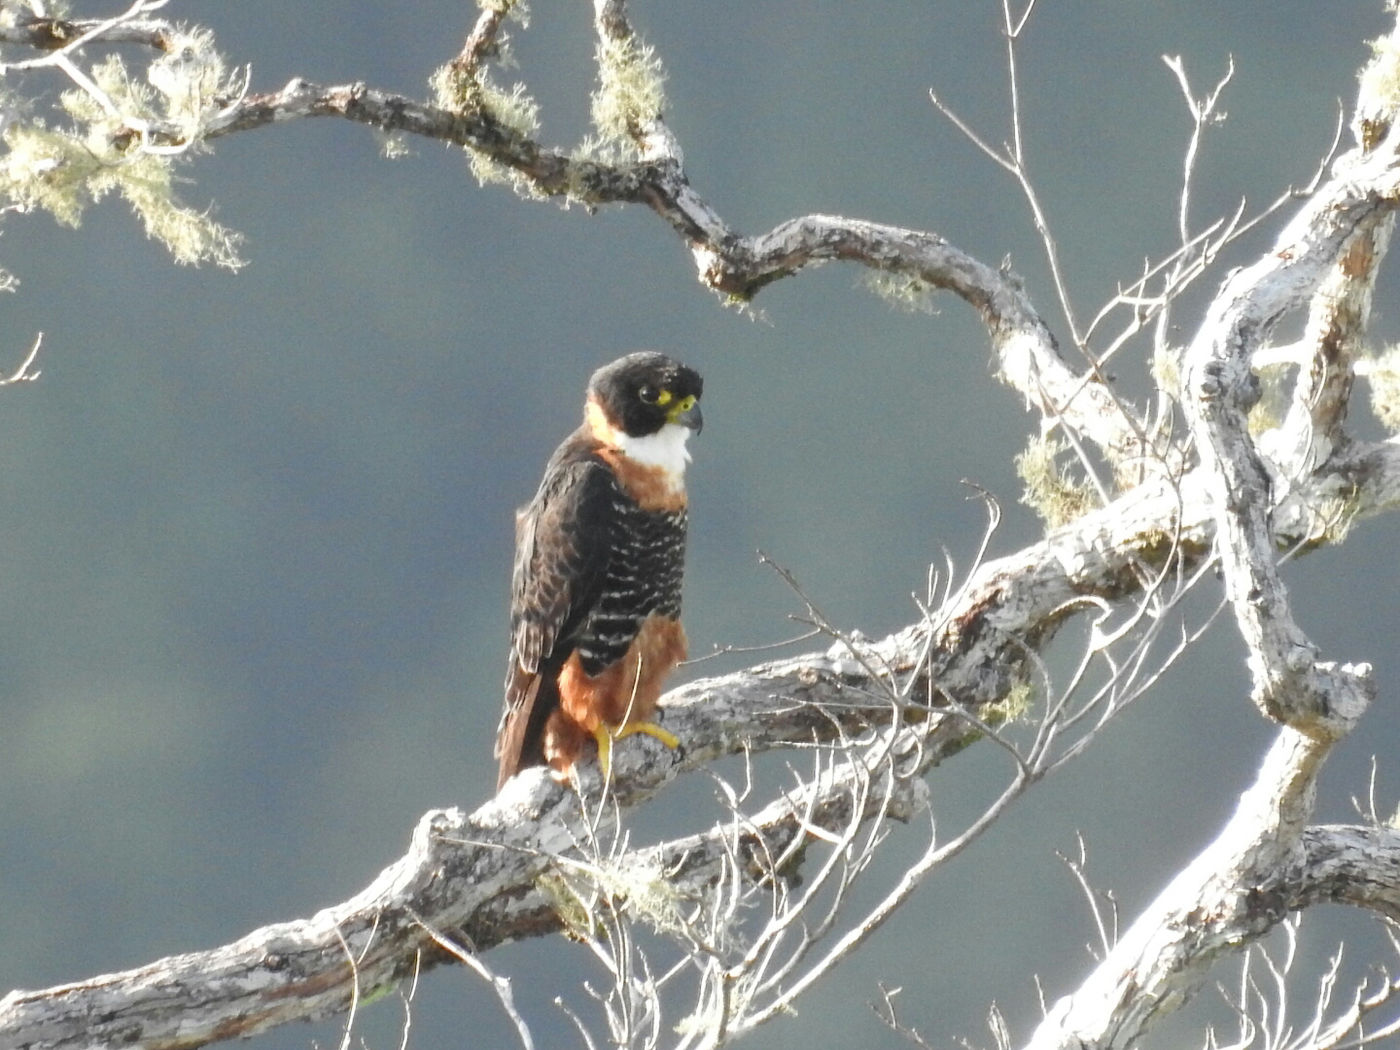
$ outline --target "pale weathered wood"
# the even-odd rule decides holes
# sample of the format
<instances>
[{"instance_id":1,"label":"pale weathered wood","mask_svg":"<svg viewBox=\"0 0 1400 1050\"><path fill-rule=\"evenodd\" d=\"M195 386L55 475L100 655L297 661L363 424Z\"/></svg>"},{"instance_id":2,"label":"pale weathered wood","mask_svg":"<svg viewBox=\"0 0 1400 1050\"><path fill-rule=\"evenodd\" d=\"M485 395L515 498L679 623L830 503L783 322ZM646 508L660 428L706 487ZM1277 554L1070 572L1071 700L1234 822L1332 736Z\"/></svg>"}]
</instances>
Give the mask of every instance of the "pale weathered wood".
<instances>
[{"instance_id":1,"label":"pale weathered wood","mask_svg":"<svg viewBox=\"0 0 1400 1050\"><path fill-rule=\"evenodd\" d=\"M1276 566L1277 551L1339 536L1319 507L1352 519L1400 505L1400 440L1358 445L1344 431L1355 357L1400 192L1396 101L1362 85L1357 141L1258 261L1228 278L1204 315L1183 361L1191 441L1150 439L1146 417L1117 398L1092 360L1071 364L1015 274L979 261L936 234L817 213L790 219L759 235L740 235L691 185L679 144L658 111L627 114L634 155L606 162L547 147L480 105L448 110L356 83L326 87L296 78L280 90L219 100L195 133L205 139L326 115L462 146L511 171L532 193L596 205L641 204L661 216L687 246L704 286L745 303L770 283L828 261L847 261L958 296L981 316L1002 377L1044 421L1098 451L1120 477L1108 503L1014 554L981 564L943 608L879 641L843 637L825 649L682 685L664 699L663 721L686 745L683 754L638 737L618 747L611 796L624 807L642 803L672 779L727 755L839 740L849 747L830 773L759 809L741 828L707 827L623 857L620 863L665 868L678 890L701 895L739 851L796 858L806 837L875 820L906 819L928 803L921 773L984 736L996 704L1033 677L1038 654L1085 606L1146 609L1164 574L1189 576L1219 555L1264 714L1281 724L1256 780L1217 839L1179 872L1080 986L1059 1000L1027 1045L1037 1048L1129 1047L1198 985L1211 961L1266 932L1291 910L1330 900L1400 916L1400 840L1391 828L1310 828L1317 773L1330 749L1363 715L1372 690L1368 667L1325 660L1298 627ZM542 884L591 832L578 795L531 770L471 815L454 808L425 815L406 853L356 896L302 920L266 926L227 946L162 959L140 969L0 998L0 1050L110 1046L188 1047L257 1033L292 1019L330 1016L450 957L444 937L478 953L510 940L553 933L564 926ZM1284 426L1256 439L1247 421L1272 326L1290 310L1308 314L1298 360L1306 364ZM878 796L848 789L869 773L856 740L912 741L911 760ZM40 19L0 31L0 40L50 54L105 23ZM480 14L452 68L475 78L493 53L505 6ZM136 6L107 36L165 51L170 27ZM595 27L602 49L634 43L624 0L595 0ZM120 132L123 148L188 147L190 128L145 125ZM580 788L591 809L600 786L586 770ZM746 878L777 877L757 863Z\"/></svg>"},{"instance_id":2,"label":"pale weathered wood","mask_svg":"<svg viewBox=\"0 0 1400 1050\"><path fill-rule=\"evenodd\" d=\"M255 1033L293 1019L325 1017L346 1009L357 981L362 999L446 958L428 931L445 931L481 952L504 941L555 932L561 924L534 883L558 856L568 855L582 834L576 796L536 770L515 779L499 797L469 815L455 809L428 813L414 833L410 850L357 896L303 920L264 927L225 947L163 959L139 969L34 992L15 991L0 1000L0 1049L77 1047L98 1044L185 1047ZM1020 639L1031 635L1048 642L1071 600L1093 593L1116 597L1134 585L1131 569L1161 555L1163 529L1177 528L1184 549L1207 550L1212 522L1204 504L1182 504L1168 486L1140 489L1023 551L982 565L930 651L923 622L871 644L857 643L871 665L909 674L924 653L941 690L974 711L1003 697L1025 655ZM675 776L727 753L790 746L888 721L891 709L864 664L839 643L826 650L680 686L665 698L664 721L686 744L680 756L643 737L628 740L616 754L617 796L628 805L641 802ZM1386 444L1357 461L1363 491L1393 504L1400 492L1400 450ZM954 716L930 723L925 769L979 735ZM719 840L681 837L666 847L694 867L677 869L677 878L703 881ZM777 851L795 830L790 811L772 811L760 823ZM1172 523L1178 506L1190 519ZM1358 884L1354 862L1345 882Z\"/></svg>"}]
</instances>

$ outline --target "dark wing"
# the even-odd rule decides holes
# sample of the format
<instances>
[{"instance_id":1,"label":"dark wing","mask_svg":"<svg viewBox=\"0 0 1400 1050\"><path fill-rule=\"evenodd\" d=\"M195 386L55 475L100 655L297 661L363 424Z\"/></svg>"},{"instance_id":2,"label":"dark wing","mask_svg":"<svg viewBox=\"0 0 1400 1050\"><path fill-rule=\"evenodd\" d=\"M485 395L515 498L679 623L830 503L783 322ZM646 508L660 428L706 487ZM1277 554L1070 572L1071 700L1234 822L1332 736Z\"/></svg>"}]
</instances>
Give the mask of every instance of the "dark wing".
<instances>
[{"instance_id":1,"label":"dark wing","mask_svg":"<svg viewBox=\"0 0 1400 1050\"><path fill-rule=\"evenodd\" d=\"M499 785L524 766L544 763L540 737L547 717L558 704L556 675L573 648L573 639L599 598L615 538L615 503L621 496L615 477L605 464L587 453L573 452L566 443L552 459L535 498L518 519L511 608L511 656L505 684L505 707L494 750L500 762Z\"/></svg>"}]
</instances>

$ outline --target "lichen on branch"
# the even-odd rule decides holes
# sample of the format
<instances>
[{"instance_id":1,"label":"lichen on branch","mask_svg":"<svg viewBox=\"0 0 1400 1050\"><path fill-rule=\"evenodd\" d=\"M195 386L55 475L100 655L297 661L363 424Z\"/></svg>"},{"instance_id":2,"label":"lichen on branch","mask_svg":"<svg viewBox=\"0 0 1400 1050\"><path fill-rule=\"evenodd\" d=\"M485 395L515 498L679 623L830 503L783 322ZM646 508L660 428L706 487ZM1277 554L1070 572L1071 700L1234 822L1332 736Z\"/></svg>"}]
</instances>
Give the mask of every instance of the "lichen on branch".
<instances>
[{"instance_id":1,"label":"lichen on branch","mask_svg":"<svg viewBox=\"0 0 1400 1050\"><path fill-rule=\"evenodd\" d=\"M75 85L58 96L52 124L42 115L13 120L3 133L5 150L0 156L0 194L16 211L44 210L63 225L77 227L87 209L111 193L121 196L139 217L148 236L161 242L178 263L195 265L206 262L233 269L241 265L240 235L217 222L208 211L187 206L175 193L176 167L200 146L204 120L226 103L234 84L207 31L171 33L172 50L153 59L144 79L134 75L120 55L107 55L84 70L60 51L58 65Z\"/></svg>"}]
</instances>

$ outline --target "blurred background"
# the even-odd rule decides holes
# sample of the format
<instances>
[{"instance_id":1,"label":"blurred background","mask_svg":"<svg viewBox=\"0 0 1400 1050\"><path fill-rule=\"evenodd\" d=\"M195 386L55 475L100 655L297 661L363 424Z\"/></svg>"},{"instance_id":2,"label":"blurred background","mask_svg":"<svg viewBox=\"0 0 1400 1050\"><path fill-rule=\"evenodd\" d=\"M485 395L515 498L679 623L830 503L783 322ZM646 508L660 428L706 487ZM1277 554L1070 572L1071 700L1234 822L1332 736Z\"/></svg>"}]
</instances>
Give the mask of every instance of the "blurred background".
<instances>
[{"instance_id":1,"label":"blurred background","mask_svg":"<svg viewBox=\"0 0 1400 1050\"><path fill-rule=\"evenodd\" d=\"M933 314L902 313L867 292L860 271L834 265L773 285L744 316L698 286L686 248L649 211L569 209L475 184L463 155L428 141L389 161L369 128L320 119L224 138L187 168L183 196L247 235L241 273L176 267L117 200L93 208L74 232L41 215L6 217L0 259L23 283L0 303L0 366L9 372L41 330L40 381L0 391L0 988L39 988L221 943L347 898L403 852L416 819L433 806L477 807L492 791L514 507L529 499L550 450L577 422L588 373L625 349L661 347L705 373L707 429L695 443L686 620L694 654L790 638L799 601L755 556L760 548L789 569L833 622L877 636L912 620L930 561L972 559L984 519L963 478L994 493L1006 516L991 553L1008 553L1040 535L1011 463L1038 423L991 375L987 338L968 307L946 296ZM1015 186L933 109L930 88L994 143L1010 136L999 5L991 0L827 4L730 0L678 5L633 0L634 21L666 65L669 113L695 186L736 229L753 233L805 212L832 212L935 231L989 263L1007 259L1063 334L1035 231ZM1090 875L1131 917L1220 826L1271 737L1250 706L1239 638L1224 618L1207 641L1075 765L1046 783L936 879L844 968L747 1046L905 1045L870 1013L881 982L902 988L904 1018L943 1046L959 1035L985 1044L984 1014L995 1000L1019 1036L1039 1017L1034 974L1052 998L1070 990L1091 965L1092 922L1057 854L1089 845ZM1162 54L1181 54L1198 92L1237 68L1199 162L1195 220L1266 202L1312 175L1386 16L1380 0L1141 3L1045 0L1024 39L1021 73L1028 158L1083 317L1175 242L1177 191L1190 120ZM231 63L251 63L253 90L273 90L295 75L426 96L431 71L457 51L477 11L472 4L176 0L164 14L210 27ZM1327 772L1322 818L1347 820L1376 753L1382 805L1397 797L1398 521L1363 522L1342 548L1309 555L1288 570L1299 618L1330 658L1374 662L1382 698ZM516 70L541 105L544 141L569 147L584 137L593 79L591 5L535 0L529 31L515 31ZM543 1046L578 1045L554 995L591 1017L581 979L605 980L582 947L555 939L492 952ZM418 989L411 1046L513 1046L513 1032L487 989L463 970L440 969ZM952 828L1001 784L1005 759L973 750L933 774L940 819ZM681 786L635 817L640 829L695 830L705 785ZM375 1049L397 1046L403 1010L387 1000L362 1013L355 1036ZM1356 918L1337 911L1305 926L1304 962L1318 965ZM339 1022L293 1026L256 1040L258 1050L335 1044ZM1239 245L1201 292L1268 244L1281 219ZM1378 339L1396 337L1395 279L1377 292ZM921 845L914 829L896 834L889 863ZM1178 311L1184 342L1198 317Z\"/></svg>"}]
</instances>

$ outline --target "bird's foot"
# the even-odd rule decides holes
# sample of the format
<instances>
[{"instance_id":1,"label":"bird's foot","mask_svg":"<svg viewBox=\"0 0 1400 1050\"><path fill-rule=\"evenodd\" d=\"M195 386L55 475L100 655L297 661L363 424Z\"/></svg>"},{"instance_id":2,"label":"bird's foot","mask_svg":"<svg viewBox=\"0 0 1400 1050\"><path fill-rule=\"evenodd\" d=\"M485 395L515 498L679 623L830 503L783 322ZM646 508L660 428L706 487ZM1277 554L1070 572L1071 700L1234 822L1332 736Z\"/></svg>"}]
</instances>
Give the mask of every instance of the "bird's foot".
<instances>
[{"instance_id":1,"label":"bird's foot","mask_svg":"<svg viewBox=\"0 0 1400 1050\"><path fill-rule=\"evenodd\" d=\"M681 748L681 742L675 735L656 723L643 721L625 723L618 728L601 722L593 734L597 742L600 766L605 783L611 778L611 756L613 741L629 736L641 733L652 737L674 751Z\"/></svg>"}]
</instances>

